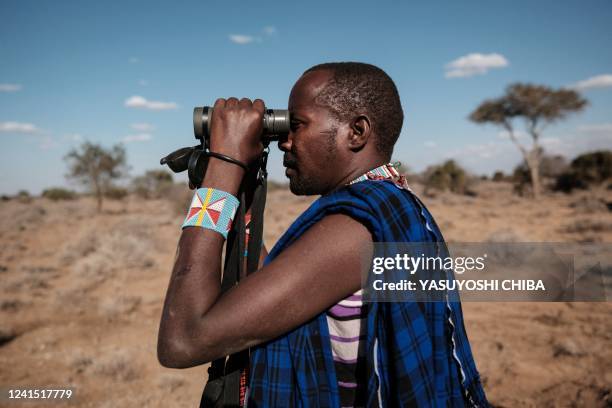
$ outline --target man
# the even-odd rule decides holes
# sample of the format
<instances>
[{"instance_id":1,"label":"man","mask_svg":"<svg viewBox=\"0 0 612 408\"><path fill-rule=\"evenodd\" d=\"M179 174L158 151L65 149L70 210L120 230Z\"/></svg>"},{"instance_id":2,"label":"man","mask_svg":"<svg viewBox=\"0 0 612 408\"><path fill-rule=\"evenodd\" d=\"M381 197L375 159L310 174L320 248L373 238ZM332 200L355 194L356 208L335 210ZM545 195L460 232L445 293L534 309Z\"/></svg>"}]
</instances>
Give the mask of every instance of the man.
<instances>
[{"instance_id":1,"label":"man","mask_svg":"<svg viewBox=\"0 0 612 408\"><path fill-rule=\"evenodd\" d=\"M160 323L158 357L163 366L178 368L195 366L251 347L251 367L248 396L249 406L487 406L464 330L459 304L442 302L362 303L360 297L362 258L371 259L375 242L443 242L442 237L425 207L403 184L389 164L404 116L394 82L379 68L363 63L334 63L315 66L304 73L292 89L289 100L291 131L280 144L292 193L323 195L296 221L267 257L265 265L222 296L220 292L221 254L224 241L223 232L205 228L185 227L182 233ZM211 158L202 184L209 199L213 193L230 201L237 193L245 172L239 164L253 163L264 151L260 139L264 106L263 101L231 98L215 101L210 150L224 156Z\"/></svg>"}]
</instances>

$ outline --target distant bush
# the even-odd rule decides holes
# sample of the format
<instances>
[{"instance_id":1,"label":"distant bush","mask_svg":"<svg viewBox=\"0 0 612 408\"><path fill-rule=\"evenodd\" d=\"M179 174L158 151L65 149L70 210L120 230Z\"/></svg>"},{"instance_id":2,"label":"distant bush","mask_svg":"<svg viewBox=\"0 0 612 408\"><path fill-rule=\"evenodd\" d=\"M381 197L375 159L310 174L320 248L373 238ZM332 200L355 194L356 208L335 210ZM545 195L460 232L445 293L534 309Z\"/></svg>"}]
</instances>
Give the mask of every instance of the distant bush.
<instances>
[{"instance_id":1,"label":"distant bush","mask_svg":"<svg viewBox=\"0 0 612 408\"><path fill-rule=\"evenodd\" d=\"M18 201L24 203L30 203L32 200L32 198L30 194L27 190L20 190L15 196Z\"/></svg>"},{"instance_id":2,"label":"distant bush","mask_svg":"<svg viewBox=\"0 0 612 408\"><path fill-rule=\"evenodd\" d=\"M453 160L449 160L440 165L431 167L426 170L423 177L426 195L427 194L431 193L431 190L448 191L459 194L465 194L469 193L468 188L471 179L467 172L458 164Z\"/></svg>"},{"instance_id":3,"label":"distant bush","mask_svg":"<svg viewBox=\"0 0 612 408\"><path fill-rule=\"evenodd\" d=\"M170 203L175 214L184 217L186 214L193 198L194 194L194 190L189 189L186 183L172 183L167 186L167 193L163 197Z\"/></svg>"},{"instance_id":4,"label":"distant bush","mask_svg":"<svg viewBox=\"0 0 612 408\"><path fill-rule=\"evenodd\" d=\"M574 189L585 189L593 186L597 186L609 181L612 179L612 151L598 151L582 154L575 158L571 163L569 168L557 177L555 189L561 191L570 192Z\"/></svg>"},{"instance_id":5,"label":"distant bush","mask_svg":"<svg viewBox=\"0 0 612 408\"><path fill-rule=\"evenodd\" d=\"M49 199L53 201L66 200L73 200L77 198L77 195L75 191L57 187L59 188L55 188L45 189L42 193L42 197Z\"/></svg>"},{"instance_id":6,"label":"distant bush","mask_svg":"<svg viewBox=\"0 0 612 408\"><path fill-rule=\"evenodd\" d=\"M507 178L503 171L499 171L499 170L495 172L492 177L492 181L497 182L505 181Z\"/></svg>"},{"instance_id":7,"label":"distant bush","mask_svg":"<svg viewBox=\"0 0 612 408\"><path fill-rule=\"evenodd\" d=\"M112 200L121 200L125 198L128 194L128 190L126 188L114 186L109 186L105 188L104 193L104 197L105 197Z\"/></svg>"},{"instance_id":8,"label":"distant bush","mask_svg":"<svg viewBox=\"0 0 612 408\"><path fill-rule=\"evenodd\" d=\"M562 191L568 193L575 189L584 189L588 188L588 184L583 180L575 173L571 171L568 171L558 177L555 184L554 189L558 191Z\"/></svg>"},{"instance_id":9,"label":"distant bush","mask_svg":"<svg viewBox=\"0 0 612 408\"><path fill-rule=\"evenodd\" d=\"M132 180L132 191L142 198L160 198L169 193L169 190L173 183L172 175L163 170L149 170L144 175L136 177Z\"/></svg>"}]
</instances>

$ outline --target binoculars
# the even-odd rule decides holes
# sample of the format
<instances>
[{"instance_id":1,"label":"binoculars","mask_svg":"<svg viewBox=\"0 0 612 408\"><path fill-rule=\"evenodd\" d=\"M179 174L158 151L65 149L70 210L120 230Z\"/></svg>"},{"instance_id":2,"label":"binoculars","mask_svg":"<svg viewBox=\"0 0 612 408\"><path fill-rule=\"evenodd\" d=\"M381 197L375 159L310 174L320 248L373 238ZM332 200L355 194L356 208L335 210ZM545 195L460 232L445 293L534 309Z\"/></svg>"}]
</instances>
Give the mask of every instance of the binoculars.
<instances>
[{"instance_id":1,"label":"binoculars","mask_svg":"<svg viewBox=\"0 0 612 408\"><path fill-rule=\"evenodd\" d=\"M173 172L178 173L187 170L190 182L195 186L199 186L203 179L206 169L209 157L207 154L210 148L210 140L212 121L212 116L214 108L207 106L202 107L195 107L193 113L194 137L200 141L200 144L192 147L185 147L177 150L164 157L160 161L161 165L167 165ZM275 109L266 109L263 118L263 126L262 141L265 147L271 142L279 139L289 133L290 125L290 118L288 110ZM265 163L267 156L263 159L263 169L265 172Z\"/></svg>"},{"instance_id":2,"label":"binoculars","mask_svg":"<svg viewBox=\"0 0 612 408\"><path fill-rule=\"evenodd\" d=\"M263 131L262 138L264 142L268 142L278 140L281 136L285 135L289 132L290 124L289 110L273 109L266 109L263 118ZM196 139L203 140L205 144L209 140L212 123L212 116L214 108L207 106L194 108L193 117L194 134Z\"/></svg>"}]
</instances>

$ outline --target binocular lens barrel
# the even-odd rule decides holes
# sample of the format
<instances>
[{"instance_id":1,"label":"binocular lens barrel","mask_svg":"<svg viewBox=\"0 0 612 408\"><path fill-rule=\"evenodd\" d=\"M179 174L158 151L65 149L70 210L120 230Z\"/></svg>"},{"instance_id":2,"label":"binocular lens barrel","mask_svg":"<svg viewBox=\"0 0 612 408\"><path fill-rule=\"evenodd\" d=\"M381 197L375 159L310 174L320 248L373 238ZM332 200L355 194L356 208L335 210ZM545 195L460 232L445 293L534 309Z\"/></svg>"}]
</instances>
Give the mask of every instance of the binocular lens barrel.
<instances>
[{"instance_id":1,"label":"binocular lens barrel","mask_svg":"<svg viewBox=\"0 0 612 408\"><path fill-rule=\"evenodd\" d=\"M268 141L278 140L282 136L288 134L290 129L290 118L288 110L278 109L266 109L263 119L263 138ZM195 107L193 113L194 134L196 139L203 140L210 138L213 108L208 105L203 107Z\"/></svg>"}]
</instances>

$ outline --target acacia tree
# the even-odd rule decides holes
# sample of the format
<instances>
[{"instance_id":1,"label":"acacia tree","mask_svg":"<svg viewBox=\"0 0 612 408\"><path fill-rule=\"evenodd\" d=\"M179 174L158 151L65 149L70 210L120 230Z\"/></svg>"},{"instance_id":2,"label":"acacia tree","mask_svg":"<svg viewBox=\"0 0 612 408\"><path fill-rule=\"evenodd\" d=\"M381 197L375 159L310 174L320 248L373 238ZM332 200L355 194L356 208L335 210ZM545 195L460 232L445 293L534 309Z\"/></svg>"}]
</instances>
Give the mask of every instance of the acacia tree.
<instances>
[{"instance_id":1,"label":"acacia tree","mask_svg":"<svg viewBox=\"0 0 612 408\"><path fill-rule=\"evenodd\" d=\"M90 188L96 196L98 213L102 210L102 203L104 194L107 189L112 186L112 181L122 177L127 173L126 155L125 148L121 145L115 145L110 149L106 149L99 145L85 142L81 146L70 151L65 157L69 167L69 172L66 176L67 178L74 179Z\"/></svg>"},{"instance_id":2,"label":"acacia tree","mask_svg":"<svg viewBox=\"0 0 612 408\"><path fill-rule=\"evenodd\" d=\"M546 86L517 83L508 86L504 95L498 98L484 101L470 114L469 119L479 124L490 123L501 126L507 131L512 142L518 147L529 170L534 197L538 197L541 191L541 186L539 169L543 151L540 146L540 139L541 133L545 126L566 117L570 113L582 111L589 103L578 92L568 89L560 89L556 90ZM524 120L525 128L532 141L531 147L527 147L520 143L515 133L514 122L518 117Z\"/></svg>"}]
</instances>

